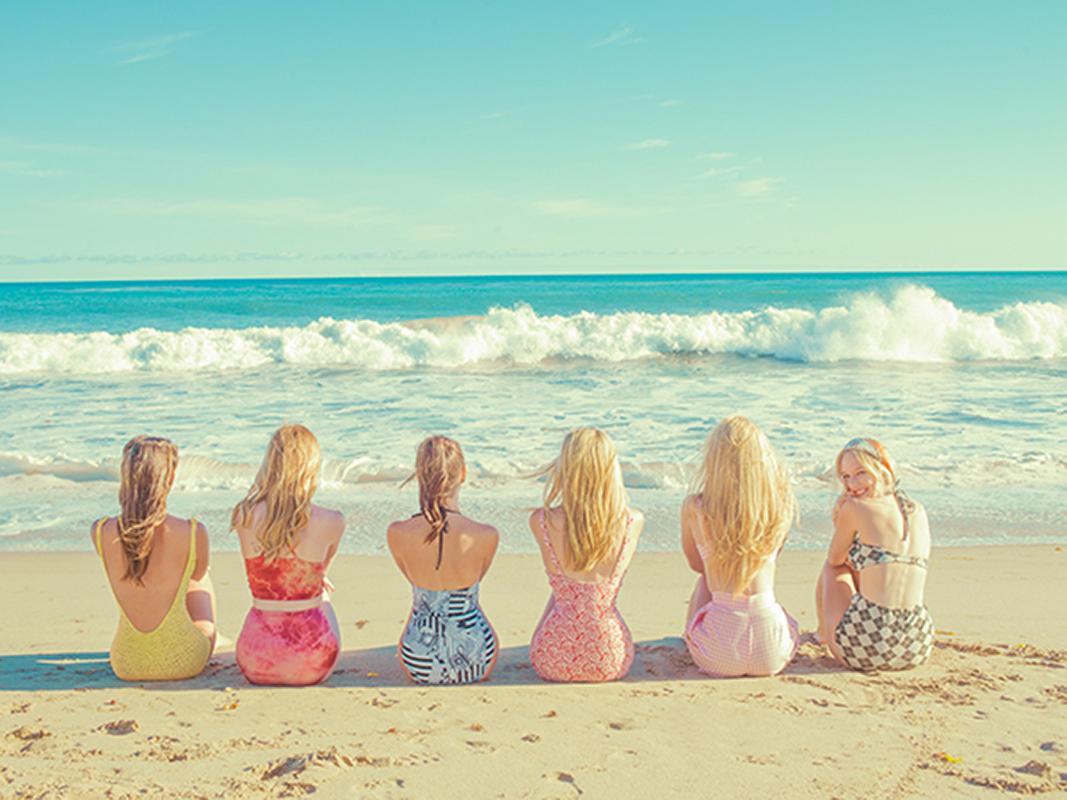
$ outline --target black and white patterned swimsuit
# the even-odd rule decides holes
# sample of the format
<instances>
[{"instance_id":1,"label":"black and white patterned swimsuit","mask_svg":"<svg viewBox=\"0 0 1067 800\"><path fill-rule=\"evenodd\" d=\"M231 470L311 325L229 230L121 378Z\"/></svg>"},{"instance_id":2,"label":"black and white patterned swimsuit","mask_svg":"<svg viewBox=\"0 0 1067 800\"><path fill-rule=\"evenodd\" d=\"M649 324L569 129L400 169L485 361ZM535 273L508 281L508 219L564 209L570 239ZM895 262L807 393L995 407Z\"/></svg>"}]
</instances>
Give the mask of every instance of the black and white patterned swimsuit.
<instances>
[{"instance_id":1,"label":"black and white patterned swimsuit","mask_svg":"<svg viewBox=\"0 0 1067 800\"><path fill-rule=\"evenodd\" d=\"M847 664L854 669L865 671L884 669L892 670L905 669L920 665L927 659L932 649L934 627L926 605L917 605L911 608L890 608L874 603L857 592L852 597L851 602L835 630L835 640ZM903 556L860 541L857 534L849 550L847 560L850 566L858 572L870 566L892 563L908 564L923 569L928 569L928 559Z\"/></svg>"},{"instance_id":2,"label":"black and white patterned swimsuit","mask_svg":"<svg viewBox=\"0 0 1067 800\"><path fill-rule=\"evenodd\" d=\"M476 682L484 678L496 655L496 640L492 628L480 608L477 583L467 589L434 591L413 586L413 609L400 641L400 658L412 679L419 684L459 684Z\"/></svg>"}]
</instances>

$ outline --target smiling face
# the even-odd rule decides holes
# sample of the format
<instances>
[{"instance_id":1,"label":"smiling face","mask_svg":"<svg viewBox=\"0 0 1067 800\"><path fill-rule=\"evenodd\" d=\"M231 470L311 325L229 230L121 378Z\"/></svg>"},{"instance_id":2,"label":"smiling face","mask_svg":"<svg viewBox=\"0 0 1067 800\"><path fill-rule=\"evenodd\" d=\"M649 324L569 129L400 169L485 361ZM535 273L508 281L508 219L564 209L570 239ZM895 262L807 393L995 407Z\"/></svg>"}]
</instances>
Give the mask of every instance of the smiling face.
<instances>
[{"instance_id":1,"label":"smiling face","mask_svg":"<svg viewBox=\"0 0 1067 800\"><path fill-rule=\"evenodd\" d=\"M878 494L878 480L861 461L853 451L845 451L838 461L838 476L843 485L844 491L847 495L857 498L871 498Z\"/></svg>"}]
</instances>

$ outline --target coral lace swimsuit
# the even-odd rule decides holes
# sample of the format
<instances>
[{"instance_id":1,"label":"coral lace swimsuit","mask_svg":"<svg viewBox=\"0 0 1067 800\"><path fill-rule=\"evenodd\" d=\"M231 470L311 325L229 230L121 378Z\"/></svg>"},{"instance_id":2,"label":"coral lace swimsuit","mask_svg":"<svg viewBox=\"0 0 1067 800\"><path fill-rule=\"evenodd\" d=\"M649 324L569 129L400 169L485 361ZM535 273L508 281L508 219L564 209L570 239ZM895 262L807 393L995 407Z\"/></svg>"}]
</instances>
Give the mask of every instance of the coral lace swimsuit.
<instances>
[{"instance_id":1,"label":"coral lace swimsuit","mask_svg":"<svg viewBox=\"0 0 1067 800\"><path fill-rule=\"evenodd\" d=\"M327 678L336 663L340 649L339 639L322 605L324 587L325 563L305 560L295 556L267 561L261 555L244 560L253 603L236 644L236 661L249 682L260 684L307 685L317 683Z\"/></svg>"},{"instance_id":2,"label":"coral lace swimsuit","mask_svg":"<svg viewBox=\"0 0 1067 800\"><path fill-rule=\"evenodd\" d=\"M530 647L530 660L536 672L542 679L561 682L600 682L621 679L629 671L634 655L634 647L631 633L615 606L624 573L622 562L633 517L629 517L615 569L608 580L595 582L579 581L565 575L549 538L544 514L542 510L541 528L546 550L556 572L548 572L548 578L553 592L554 604L534 634Z\"/></svg>"}]
</instances>

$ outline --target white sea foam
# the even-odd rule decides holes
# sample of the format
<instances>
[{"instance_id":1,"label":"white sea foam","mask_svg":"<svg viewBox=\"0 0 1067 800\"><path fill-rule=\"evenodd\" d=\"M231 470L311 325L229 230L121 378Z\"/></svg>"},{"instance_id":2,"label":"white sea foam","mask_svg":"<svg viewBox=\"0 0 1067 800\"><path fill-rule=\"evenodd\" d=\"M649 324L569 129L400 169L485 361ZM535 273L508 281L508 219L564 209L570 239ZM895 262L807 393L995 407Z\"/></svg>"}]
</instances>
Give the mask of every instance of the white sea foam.
<instances>
[{"instance_id":1,"label":"white sea foam","mask_svg":"<svg viewBox=\"0 0 1067 800\"><path fill-rule=\"evenodd\" d=\"M907 482L919 485L970 486L980 477L994 477L1000 485L1062 485L1067 479L1067 458L1062 454L1026 450L1011 456L1001 455L983 457L947 458L940 462L923 463L901 462L897 469ZM88 462L64 457L33 458L24 454L0 452L0 478L38 476L48 480L48 486L53 488L65 482L82 483L102 481L118 484L118 465L116 461ZM182 453L176 477L176 489L187 492L236 491L246 489L254 478L257 466L251 463L227 462L194 453ZM348 459L323 459L320 486L337 489L358 484L381 484L398 486L411 472L411 465L389 464L367 457ZM622 460L621 466L626 486L632 489L664 489L683 493L690 487L697 468L695 457L685 462ZM536 463L502 464L473 461L468 464L469 480L477 489L523 483L536 495L534 474L540 465ZM811 488L831 488L836 487L832 461L796 462L789 464L795 485Z\"/></svg>"},{"instance_id":2,"label":"white sea foam","mask_svg":"<svg viewBox=\"0 0 1067 800\"><path fill-rule=\"evenodd\" d=\"M390 370L425 366L443 368L493 363L534 364L555 358L616 362L668 355L736 354L808 362L833 362L847 360L922 362L1049 359L1067 357L1067 305L1047 302L1016 303L985 314L962 309L925 287L910 285L900 288L889 298L874 294L854 295L847 304L819 309L765 307L757 310L690 315L625 312L611 314L539 315L531 307L495 308L484 316L391 323L323 318L302 327L258 327L234 329L187 328L178 332L144 328L126 333L0 333L0 374L35 372L66 374L240 369L280 363L313 366L344 366L367 370Z\"/></svg>"}]
</instances>

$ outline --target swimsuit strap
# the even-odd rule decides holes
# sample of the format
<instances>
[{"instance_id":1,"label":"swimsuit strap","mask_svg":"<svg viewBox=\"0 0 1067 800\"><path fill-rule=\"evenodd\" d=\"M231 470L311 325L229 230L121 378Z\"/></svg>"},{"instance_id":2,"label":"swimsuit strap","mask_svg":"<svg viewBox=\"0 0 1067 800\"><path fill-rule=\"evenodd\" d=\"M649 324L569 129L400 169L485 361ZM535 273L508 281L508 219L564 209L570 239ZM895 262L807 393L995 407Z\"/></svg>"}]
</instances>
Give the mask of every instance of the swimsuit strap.
<instances>
[{"instance_id":1,"label":"swimsuit strap","mask_svg":"<svg viewBox=\"0 0 1067 800\"><path fill-rule=\"evenodd\" d=\"M543 507L541 510L541 527L544 542L548 553L557 573L564 574L561 566L551 542L548 532L546 520L546 511Z\"/></svg>"},{"instance_id":2,"label":"swimsuit strap","mask_svg":"<svg viewBox=\"0 0 1067 800\"><path fill-rule=\"evenodd\" d=\"M109 519L106 517L98 520L95 527L94 539L95 549L103 562L103 557L101 539L101 534L104 523Z\"/></svg>"},{"instance_id":3,"label":"swimsuit strap","mask_svg":"<svg viewBox=\"0 0 1067 800\"><path fill-rule=\"evenodd\" d=\"M901 554L894 553L879 546L860 541L858 533L854 537L852 548L859 549L858 557L854 557L853 561L858 569L862 570L868 564L862 563L870 559L874 564L899 563L915 566L924 569L928 569L928 559L920 556L905 556Z\"/></svg>"},{"instance_id":4,"label":"swimsuit strap","mask_svg":"<svg viewBox=\"0 0 1067 800\"><path fill-rule=\"evenodd\" d=\"M186 568L190 575L195 568L197 553L197 539L196 535L198 523L195 518L190 518L190 540L189 553Z\"/></svg>"},{"instance_id":5,"label":"swimsuit strap","mask_svg":"<svg viewBox=\"0 0 1067 800\"><path fill-rule=\"evenodd\" d=\"M448 531L447 516L443 525L437 536L438 545L437 562L436 560L435 570L439 570L442 562L443 554L443 544L444 534ZM447 513L461 513L456 510L450 509L442 506L441 510ZM424 513L421 511L411 516L412 519L421 516L425 517Z\"/></svg>"},{"instance_id":6,"label":"swimsuit strap","mask_svg":"<svg viewBox=\"0 0 1067 800\"><path fill-rule=\"evenodd\" d=\"M904 499L901 495L901 491L897 490L894 493L894 498L902 517L902 524L903 528L902 533L902 541L906 541L909 531L908 516L904 504Z\"/></svg>"},{"instance_id":7,"label":"swimsuit strap","mask_svg":"<svg viewBox=\"0 0 1067 800\"><path fill-rule=\"evenodd\" d=\"M633 522L633 516L628 514L626 526L622 540L622 542L615 565L610 578L611 583L615 583L621 577L619 573L623 563L628 545L629 529Z\"/></svg>"}]
</instances>

